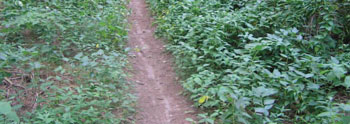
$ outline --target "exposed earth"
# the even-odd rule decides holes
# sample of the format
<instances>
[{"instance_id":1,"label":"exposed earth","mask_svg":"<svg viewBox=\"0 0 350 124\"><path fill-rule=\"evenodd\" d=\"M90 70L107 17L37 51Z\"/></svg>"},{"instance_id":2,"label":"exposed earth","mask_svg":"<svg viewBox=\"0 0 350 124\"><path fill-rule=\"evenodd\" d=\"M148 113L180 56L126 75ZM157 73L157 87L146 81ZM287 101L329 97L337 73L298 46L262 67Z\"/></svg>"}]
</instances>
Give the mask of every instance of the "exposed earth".
<instances>
[{"instance_id":1,"label":"exposed earth","mask_svg":"<svg viewBox=\"0 0 350 124\"><path fill-rule=\"evenodd\" d=\"M131 0L129 6L132 11L129 21L131 24L131 29L129 33L129 41L128 45L132 50L130 60L133 66L131 81L135 82L136 86L136 94L138 98L137 107L136 124L188 124L189 122L184 119L189 118L195 118L195 109L191 107L192 104L188 101L185 96L181 95L183 89L178 81L173 68L173 64L171 55L165 51L164 44L161 39L156 39L154 35L155 27L151 25L153 20L151 17L150 12L147 8L147 3L143 0Z\"/></svg>"}]
</instances>

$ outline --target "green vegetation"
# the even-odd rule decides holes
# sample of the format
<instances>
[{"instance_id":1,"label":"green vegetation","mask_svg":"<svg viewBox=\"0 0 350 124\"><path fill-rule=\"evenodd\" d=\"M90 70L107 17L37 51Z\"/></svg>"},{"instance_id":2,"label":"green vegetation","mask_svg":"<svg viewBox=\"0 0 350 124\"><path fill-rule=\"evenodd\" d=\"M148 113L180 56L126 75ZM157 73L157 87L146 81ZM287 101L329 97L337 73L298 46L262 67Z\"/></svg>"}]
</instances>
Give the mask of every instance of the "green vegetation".
<instances>
[{"instance_id":1,"label":"green vegetation","mask_svg":"<svg viewBox=\"0 0 350 124\"><path fill-rule=\"evenodd\" d=\"M91 123L102 124L129 123L131 120L127 118L132 115L134 111L133 106L134 98L129 92L129 85L125 79L127 75L122 70L127 67L127 60L126 51L124 48L127 37L127 32L128 25L126 17L129 13L126 0L0 0L0 81L0 123L24 123L47 124L87 124Z\"/></svg>"},{"instance_id":2,"label":"green vegetation","mask_svg":"<svg viewBox=\"0 0 350 124\"><path fill-rule=\"evenodd\" d=\"M148 0L152 10L157 17L158 35L167 39L169 43L168 48L174 54L179 71L183 78L183 86L188 91L190 98L196 101L196 105L208 113L198 115L201 117L200 122L211 123L252 123L256 124L265 123L273 124L278 123L349 123L350 103L349 105L350 91L350 0L344 0L218 0Z\"/></svg>"}]
</instances>

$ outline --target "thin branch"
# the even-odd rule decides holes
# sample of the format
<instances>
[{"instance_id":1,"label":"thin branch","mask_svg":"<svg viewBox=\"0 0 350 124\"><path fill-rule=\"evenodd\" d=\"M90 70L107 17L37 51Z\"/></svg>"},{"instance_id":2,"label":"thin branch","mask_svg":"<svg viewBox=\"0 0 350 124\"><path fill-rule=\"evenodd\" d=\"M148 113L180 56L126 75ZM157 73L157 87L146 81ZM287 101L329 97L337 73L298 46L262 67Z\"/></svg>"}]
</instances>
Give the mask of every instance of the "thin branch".
<instances>
[{"instance_id":1,"label":"thin branch","mask_svg":"<svg viewBox=\"0 0 350 124\"><path fill-rule=\"evenodd\" d=\"M34 103L32 107L32 112L36 109L37 105L38 97L39 97L39 93L36 93L35 98L35 99Z\"/></svg>"},{"instance_id":2,"label":"thin branch","mask_svg":"<svg viewBox=\"0 0 350 124\"><path fill-rule=\"evenodd\" d=\"M11 80L6 77L5 78L4 77L5 81L9 83L11 87L12 86L19 87L23 89L27 89L26 88L18 84L14 84Z\"/></svg>"},{"instance_id":3,"label":"thin branch","mask_svg":"<svg viewBox=\"0 0 350 124\"><path fill-rule=\"evenodd\" d=\"M10 89L8 88L7 87L6 97L4 98L9 98Z\"/></svg>"}]
</instances>

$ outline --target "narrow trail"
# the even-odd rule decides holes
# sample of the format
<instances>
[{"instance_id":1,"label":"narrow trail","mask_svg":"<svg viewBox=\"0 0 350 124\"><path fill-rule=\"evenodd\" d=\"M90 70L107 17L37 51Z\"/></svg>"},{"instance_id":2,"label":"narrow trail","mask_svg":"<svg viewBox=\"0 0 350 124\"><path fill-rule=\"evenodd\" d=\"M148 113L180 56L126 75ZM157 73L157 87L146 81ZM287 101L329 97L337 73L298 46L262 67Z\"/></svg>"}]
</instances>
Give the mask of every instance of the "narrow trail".
<instances>
[{"instance_id":1,"label":"narrow trail","mask_svg":"<svg viewBox=\"0 0 350 124\"><path fill-rule=\"evenodd\" d=\"M132 27L129 33L129 41L128 46L133 50L132 54L136 56L129 58L133 65L133 76L131 80L136 83L136 93L138 97L137 106L136 124L187 124L186 118L195 118L194 110L184 96L181 95L182 88L180 84L176 82L176 76L172 67L171 55L165 53L164 44L161 40L155 38L154 35L155 28L152 24L152 19L150 13L144 0L131 0L129 6L132 11L129 21L131 23Z\"/></svg>"}]
</instances>

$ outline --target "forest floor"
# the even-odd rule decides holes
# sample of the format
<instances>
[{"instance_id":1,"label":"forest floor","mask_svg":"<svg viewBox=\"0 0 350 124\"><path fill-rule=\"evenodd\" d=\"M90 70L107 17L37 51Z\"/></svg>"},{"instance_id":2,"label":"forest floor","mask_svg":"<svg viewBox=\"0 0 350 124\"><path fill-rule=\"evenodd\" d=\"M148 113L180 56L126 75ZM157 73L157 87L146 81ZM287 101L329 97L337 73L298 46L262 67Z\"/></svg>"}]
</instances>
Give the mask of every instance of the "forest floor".
<instances>
[{"instance_id":1,"label":"forest floor","mask_svg":"<svg viewBox=\"0 0 350 124\"><path fill-rule=\"evenodd\" d=\"M136 124L182 124L191 123L185 120L187 118L195 118L195 109L191 106L192 104L187 100L185 96L181 95L182 90L183 90L174 71L172 58L170 54L165 51L164 43L160 39L156 39L154 35L155 26L152 26L152 19L146 3L144 0L131 0L129 6L132 11L129 21L131 25L131 29L129 32L129 41L128 46L132 49L131 54L130 61L133 67L131 81L135 82L136 86L135 91L138 98L137 103L137 107Z\"/></svg>"}]
</instances>

